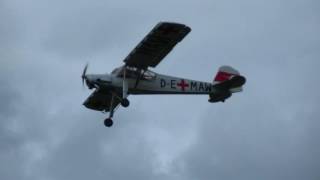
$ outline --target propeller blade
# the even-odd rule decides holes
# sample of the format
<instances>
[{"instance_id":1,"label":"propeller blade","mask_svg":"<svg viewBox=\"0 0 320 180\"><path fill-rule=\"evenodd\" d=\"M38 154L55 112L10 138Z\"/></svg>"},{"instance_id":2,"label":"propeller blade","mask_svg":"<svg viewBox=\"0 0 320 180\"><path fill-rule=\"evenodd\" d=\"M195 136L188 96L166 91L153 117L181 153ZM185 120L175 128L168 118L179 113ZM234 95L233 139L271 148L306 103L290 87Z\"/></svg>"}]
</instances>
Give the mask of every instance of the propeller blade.
<instances>
[{"instance_id":1,"label":"propeller blade","mask_svg":"<svg viewBox=\"0 0 320 180\"><path fill-rule=\"evenodd\" d=\"M82 84L84 87L84 82L86 78L86 73L88 66L88 62L84 68L81 78L82 78Z\"/></svg>"}]
</instances>

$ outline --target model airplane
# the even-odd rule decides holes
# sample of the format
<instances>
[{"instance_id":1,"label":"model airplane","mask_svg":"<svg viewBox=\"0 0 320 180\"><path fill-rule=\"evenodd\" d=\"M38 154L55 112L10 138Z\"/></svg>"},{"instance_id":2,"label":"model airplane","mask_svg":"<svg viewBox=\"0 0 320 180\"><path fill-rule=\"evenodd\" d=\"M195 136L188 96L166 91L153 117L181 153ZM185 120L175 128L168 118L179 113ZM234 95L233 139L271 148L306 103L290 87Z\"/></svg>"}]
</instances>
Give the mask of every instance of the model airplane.
<instances>
[{"instance_id":1,"label":"model airplane","mask_svg":"<svg viewBox=\"0 0 320 180\"><path fill-rule=\"evenodd\" d=\"M149 70L149 67L155 68L165 56L172 50L174 46L184 38L191 30L188 26L182 24L167 22L160 22L150 32L135 48L124 60L124 65L115 69L109 74L86 74L88 65L86 65L83 71L82 78L83 83L85 82L89 89L95 89L95 91L87 98L83 104L87 108L104 112L109 112L109 117L103 121L106 127L111 127L113 124L112 118L116 109L120 105L127 108L129 105L128 95L133 94L205 94L209 95L209 102L223 102L234 93L242 91L242 86L245 82L245 78L239 74L239 72L229 66L224 66L220 67L212 83L210 82L203 82L165 75L159 74Z\"/></svg>"}]
</instances>

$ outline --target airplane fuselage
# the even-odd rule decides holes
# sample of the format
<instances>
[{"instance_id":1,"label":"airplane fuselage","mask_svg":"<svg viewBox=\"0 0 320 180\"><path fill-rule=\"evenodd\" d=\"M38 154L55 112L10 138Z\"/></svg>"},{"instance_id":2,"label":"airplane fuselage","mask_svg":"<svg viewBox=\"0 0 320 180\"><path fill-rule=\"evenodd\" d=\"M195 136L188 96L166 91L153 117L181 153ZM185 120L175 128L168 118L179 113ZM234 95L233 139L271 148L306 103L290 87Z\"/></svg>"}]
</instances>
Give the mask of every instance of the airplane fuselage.
<instances>
[{"instance_id":1,"label":"airplane fuselage","mask_svg":"<svg viewBox=\"0 0 320 180\"><path fill-rule=\"evenodd\" d=\"M147 78L140 79L137 83L137 79L128 77L126 79L128 87L128 94L209 94L214 92L214 89L212 87L213 83L206 82L187 79L178 77L170 76L155 73ZM89 81L96 83L99 87L108 91L114 89L123 89L123 78L110 74L102 74L100 75L88 75Z\"/></svg>"}]
</instances>

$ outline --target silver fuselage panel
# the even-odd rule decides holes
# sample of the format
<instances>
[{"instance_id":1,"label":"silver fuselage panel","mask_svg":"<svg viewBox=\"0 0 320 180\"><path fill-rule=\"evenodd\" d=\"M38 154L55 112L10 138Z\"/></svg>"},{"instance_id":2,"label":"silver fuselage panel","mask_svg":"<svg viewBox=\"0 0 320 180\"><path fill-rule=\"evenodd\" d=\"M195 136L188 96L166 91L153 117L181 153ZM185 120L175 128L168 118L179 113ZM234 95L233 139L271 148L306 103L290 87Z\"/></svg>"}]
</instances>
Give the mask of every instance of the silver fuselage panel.
<instances>
[{"instance_id":1,"label":"silver fuselage panel","mask_svg":"<svg viewBox=\"0 0 320 180\"><path fill-rule=\"evenodd\" d=\"M213 85L212 83L193 80L159 74L152 72L153 74L147 78L140 79L137 84L137 78L129 78L131 77L126 78L128 85L128 93L131 94L209 94L214 92ZM88 75L88 78L95 78L90 80L94 82L99 86L104 89L117 89L121 90L123 86L123 77L118 77L117 75L109 74L103 74L101 75Z\"/></svg>"}]
</instances>

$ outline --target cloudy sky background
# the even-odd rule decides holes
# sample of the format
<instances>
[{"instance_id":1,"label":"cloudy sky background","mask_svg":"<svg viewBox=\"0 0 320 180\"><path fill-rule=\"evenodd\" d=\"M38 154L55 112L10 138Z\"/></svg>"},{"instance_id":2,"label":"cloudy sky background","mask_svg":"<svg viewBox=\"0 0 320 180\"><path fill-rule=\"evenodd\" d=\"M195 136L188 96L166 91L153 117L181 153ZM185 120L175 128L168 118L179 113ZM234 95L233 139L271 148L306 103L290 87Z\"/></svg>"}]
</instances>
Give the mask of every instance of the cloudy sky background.
<instances>
[{"instance_id":1,"label":"cloudy sky background","mask_svg":"<svg viewBox=\"0 0 320 180\"><path fill-rule=\"evenodd\" d=\"M178 179L197 180L216 179L266 179L304 179L315 180L320 179L319 105L320 29L320 2L315 0L246 0L240 1L230 0L176 1L169 0L155 1L142 0L136 1L103 1L75 0L65 1L31 0L27 1L11 0L0 0L0 7L0 165L0 179L47 180L72 179ZM156 72L200 80L211 81L219 66L232 65L248 78L243 93L236 94L225 103L209 104L206 96L130 96L131 106L127 109L120 108L115 115L113 128L103 127L104 114L83 108L82 103L91 92L81 86L81 73L86 62L90 62L89 73L105 73L122 64L123 59L158 21L172 21L188 24L193 30L155 70Z\"/></svg>"}]
</instances>

